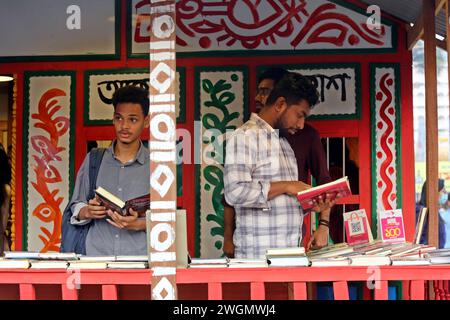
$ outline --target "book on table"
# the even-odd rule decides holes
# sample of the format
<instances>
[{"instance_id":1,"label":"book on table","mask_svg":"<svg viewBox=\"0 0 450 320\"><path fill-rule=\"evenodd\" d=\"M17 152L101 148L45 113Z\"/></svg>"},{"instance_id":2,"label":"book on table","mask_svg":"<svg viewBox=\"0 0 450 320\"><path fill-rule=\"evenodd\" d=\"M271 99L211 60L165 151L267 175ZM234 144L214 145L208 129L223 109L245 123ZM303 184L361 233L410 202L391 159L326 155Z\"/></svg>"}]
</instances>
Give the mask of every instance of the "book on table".
<instances>
[{"instance_id":1,"label":"book on table","mask_svg":"<svg viewBox=\"0 0 450 320\"><path fill-rule=\"evenodd\" d=\"M307 253L308 258L329 258L351 253L354 251L352 247L345 243L337 243L339 244L330 245L317 250L312 250Z\"/></svg>"},{"instance_id":2,"label":"book on table","mask_svg":"<svg viewBox=\"0 0 450 320\"><path fill-rule=\"evenodd\" d=\"M110 269L147 269L149 266L148 262L138 261L115 261L111 262L107 262L107 268Z\"/></svg>"},{"instance_id":3,"label":"book on table","mask_svg":"<svg viewBox=\"0 0 450 320\"><path fill-rule=\"evenodd\" d=\"M82 262L105 262L116 261L116 256L112 255L113 256L87 256L83 255L79 257L79 261Z\"/></svg>"},{"instance_id":4,"label":"book on table","mask_svg":"<svg viewBox=\"0 0 450 320\"><path fill-rule=\"evenodd\" d=\"M430 265L431 263L429 259L416 257L392 257L391 259L393 267L394 266L413 266L426 265Z\"/></svg>"},{"instance_id":5,"label":"book on table","mask_svg":"<svg viewBox=\"0 0 450 320\"><path fill-rule=\"evenodd\" d=\"M396 209L394 210L383 210L379 212L378 218L378 222L379 233L381 236L381 240L384 242L394 243L405 242L405 236L404 221L402 211L402 209Z\"/></svg>"},{"instance_id":6,"label":"book on table","mask_svg":"<svg viewBox=\"0 0 450 320\"><path fill-rule=\"evenodd\" d=\"M450 256L428 256L427 258L430 262L432 264L450 264Z\"/></svg>"},{"instance_id":7,"label":"book on table","mask_svg":"<svg viewBox=\"0 0 450 320\"><path fill-rule=\"evenodd\" d=\"M350 265L353 266L386 266L391 265L391 260L389 256L367 255L361 255L357 256L354 256L350 257Z\"/></svg>"},{"instance_id":8,"label":"book on table","mask_svg":"<svg viewBox=\"0 0 450 320\"><path fill-rule=\"evenodd\" d=\"M28 269L30 266L30 260L28 259L20 259L16 258L14 259L10 259L0 258L0 269Z\"/></svg>"},{"instance_id":9,"label":"book on table","mask_svg":"<svg viewBox=\"0 0 450 320\"><path fill-rule=\"evenodd\" d=\"M123 200L118 197L102 187L98 187L95 191L96 196L99 201L101 205L109 209L125 216L129 214L129 210L130 208L138 212L139 217L145 217L145 212L149 209L150 203L150 194L143 195L126 201Z\"/></svg>"},{"instance_id":10,"label":"book on table","mask_svg":"<svg viewBox=\"0 0 450 320\"><path fill-rule=\"evenodd\" d=\"M78 260L80 261L70 261L69 264L68 268L69 270L88 269L107 269L107 261L82 261Z\"/></svg>"},{"instance_id":11,"label":"book on table","mask_svg":"<svg viewBox=\"0 0 450 320\"><path fill-rule=\"evenodd\" d=\"M60 260L32 260L31 263L30 269L67 269L69 263L68 261Z\"/></svg>"},{"instance_id":12,"label":"book on table","mask_svg":"<svg viewBox=\"0 0 450 320\"><path fill-rule=\"evenodd\" d=\"M229 259L226 257L222 258L192 258L189 264L190 269L191 268L227 268Z\"/></svg>"},{"instance_id":13,"label":"book on table","mask_svg":"<svg viewBox=\"0 0 450 320\"><path fill-rule=\"evenodd\" d=\"M365 209L362 209L343 213L344 225L346 240L349 245L355 245L369 243L373 242L373 238L366 214Z\"/></svg>"},{"instance_id":14,"label":"book on table","mask_svg":"<svg viewBox=\"0 0 450 320\"><path fill-rule=\"evenodd\" d=\"M310 258L311 266L312 267L329 267L344 266L348 266L350 263L350 259L347 257L333 257L329 258Z\"/></svg>"},{"instance_id":15,"label":"book on table","mask_svg":"<svg viewBox=\"0 0 450 320\"><path fill-rule=\"evenodd\" d=\"M38 255L38 258L42 260L58 260L63 261L74 260L78 260L79 257L80 256L75 253L69 253L51 252L47 252L43 253L39 253Z\"/></svg>"},{"instance_id":16,"label":"book on table","mask_svg":"<svg viewBox=\"0 0 450 320\"><path fill-rule=\"evenodd\" d=\"M230 259L229 260L228 267L231 268L255 268L266 267L268 266L267 261L266 259L260 259L240 258L232 258Z\"/></svg>"},{"instance_id":17,"label":"book on table","mask_svg":"<svg viewBox=\"0 0 450 320\"><path fill-rule=\"evenodd\" d=\"M4 257L8 259L39 259L40 254L39 252L31 251L5 251L4 253Z\"/></svg>"},{"instance_id":18,"label":"book on table","mask_svg":"<svg viewBox=\"0 0 450 320\"><path fill-rule=\"evenodd\" d=\"M283 248L285 247L281 247L279 248L270 248L266 250L266 256L284 256L293 255L291 256L305 255L305 251L304 247L289 247Z\"/></svg>"},{"instance_id":19,"label":"book on table","mask_svg":"<svg viewBox=\"0 0 450 320\"><path fill-rule=\"evenodd\" d=\"M351 195L351 192L349 184L348 177L346 176L337 180L302 191L297 193L297 198L304 211L310 211L320 199L325 200L335 200L346 197Z\"/></svg>"},{"instance_id":20,"label":"book on table","mask_svg":"<svg viewBox=\"0 0 450 320\"><path fill-rule=\"evenodd\" d=\"M286 255L288 256L267 256L267 263L269 267L295 267L293 266L302 267L308 267L310 263L309 259L304 255L302 256L292 256Z\"/></svg>"}]
</instances>

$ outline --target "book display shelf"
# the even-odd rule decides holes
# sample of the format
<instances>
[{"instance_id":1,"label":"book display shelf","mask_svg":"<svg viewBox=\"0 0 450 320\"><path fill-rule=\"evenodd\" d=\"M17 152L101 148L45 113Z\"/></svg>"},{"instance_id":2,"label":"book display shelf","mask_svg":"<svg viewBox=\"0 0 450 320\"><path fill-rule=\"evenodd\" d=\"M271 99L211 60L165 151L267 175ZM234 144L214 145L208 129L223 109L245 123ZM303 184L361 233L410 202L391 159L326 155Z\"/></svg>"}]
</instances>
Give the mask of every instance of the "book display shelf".
<instances>
[{"instance_id":1,"label":"book display shelf","mask_svg":"<svg viewBox=\"0 0 450 320\"><path fill-rule=\"evenodd\" d=\"M448 294L448 280L450 280L450 266L417 266L397 267L387 266L374 268L360 267L328 267L324 268L314 267L304 268L300 267L227 269L218 268L188 269L177 269L177 283L179 299L200 300L210 300L247 299L254 300L277 299L287 299L304 300L308 299L307 283L332 282L335 300L349 300L348 282L358 281L366 283L373 290L373 300L388 300L388 281L402 281L404 285L403 299L422 300L427 298L426 285L428 281L433 280L437 300L444 300L450 298ZM84 270L80 272L72 272L64 270L0 270L0 299L15 299L28 300L51 299L77 300L94 299L112 300L129 299L150 299L151 270Z\"/></svg>"}]
</instances>

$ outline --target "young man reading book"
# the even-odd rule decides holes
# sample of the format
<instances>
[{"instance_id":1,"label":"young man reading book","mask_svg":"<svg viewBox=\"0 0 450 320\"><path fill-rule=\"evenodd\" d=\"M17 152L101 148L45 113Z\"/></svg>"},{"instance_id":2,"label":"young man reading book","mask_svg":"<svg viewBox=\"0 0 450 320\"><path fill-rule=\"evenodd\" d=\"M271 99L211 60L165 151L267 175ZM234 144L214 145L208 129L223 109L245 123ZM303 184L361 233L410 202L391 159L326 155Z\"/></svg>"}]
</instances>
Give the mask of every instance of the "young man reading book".
<instances>
[{"instance_id":1,"label":"young man reading book","mask_svg":"<svg viewBox=\"0 0 450 320\"><path fill-rule=\"evenodd\" d=\"M303 129L299 130L293 135L289 135L287 139L293 150L296 158L298 171L298 180L307 183L310 173L315 179L317 184L320 185L331 181L327 166L326 157L318 131L311 126L305 123ZM257 113L261 110L266 103L268 97L274 87L283 76L288 73L288 70L278 67L273 67L264 71L258 79L257 93L254 99ZM233 259L235 248L233 241L233 234L235 226L235 210L223 200L224 210L224 241L223 250L226 256ZM329 228L323 224L318 228L323 230L316 232L316 236L312 235L310 243L306 244L307 248L317 249L327 245L328 241L328 236L327 232L319 232ZM329 210L323 212L320 218L327 222L329 218ZM304 187L309 189L309 186Z\"/></svg>"},{"instance_id":2,"label":"young man reading book","mask_svg":"<svg viewBox=\"0 0 450 320\"><path fill-rule=\"evenodd\" d=\"M112 97L114 109L113 121L116 137L111 146L104 153L97 178L96 187L102 187L124 201L148 194L149 190L149 152L140 139L142 131L149 126L148 112L149 108L148 91L134 86L129 86L118 89ZM91 256L116 255L147 255L146 227L145 218L138 217L138 213L130 208L126 216L102 206L98 198L88 199L89 189L89 156L86 157L77 175L74 192L71 201L72 216L71 223L75 225L80 225L91 223L86 240L86 254Z\"/></svg>"},{"instance_id":3,"label":"young man reading book","mask_svg":"<svg viewBox=\"0 0 450 320\"><path fill-rule=\"evenodd\" d=\"M235 253L236 258L263 258L267 248L300 246L303 213L296 197L298 192L308 187L305 183L298 181L298 169L294 152L286 140L286 136L293 134L304 127L304 122L311 109L318 101L318 92L307 78L297 73L288 73L277 83L267 99L267 103L258 114L252 114L250 119L227 140L224 174L225 198L227 203L236 209L236 227L234 235ZM315 206L314 211L321 212L327 210L333 203L329 201L321 201ZM329 232L321 228L318 233Z\"/></svg>"}]
</instances>

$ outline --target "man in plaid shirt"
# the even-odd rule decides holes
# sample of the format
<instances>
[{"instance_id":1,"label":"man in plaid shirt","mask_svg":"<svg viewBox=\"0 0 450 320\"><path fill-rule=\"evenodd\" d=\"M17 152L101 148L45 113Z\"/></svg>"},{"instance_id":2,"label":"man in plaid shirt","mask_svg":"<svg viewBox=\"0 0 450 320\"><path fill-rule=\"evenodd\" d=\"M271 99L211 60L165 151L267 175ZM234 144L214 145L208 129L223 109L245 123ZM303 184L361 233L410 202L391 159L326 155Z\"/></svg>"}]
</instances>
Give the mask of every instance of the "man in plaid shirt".
<instances>
[{"instance_id":1,"label":"man in plaid shirt","mask_svg":"<svg viewBox=\"0 0 450 320\"><path fill-rule=\"evenodd\" d=\"M267 248L284 247L296 247L300 244L303 219L303 212L296 198L298 192L312 187L298 180L298 170L295 155L285 137L303 128L305 120L311 109L318 101L318 92L307 78L297 73L288 72L275 86L268 98L266 104L258 114L253 113L248 121L227 139L226 155L224 171L225 196L227 203L234 207L236 212L236 227L234 235L235 258L263 258ZM334 204L327 201L318 203L313 211L320 212L324 211ZM324 236L320 233L328 233L328 226L320 226L314 236Z\"/></svg>"}]
</instances>

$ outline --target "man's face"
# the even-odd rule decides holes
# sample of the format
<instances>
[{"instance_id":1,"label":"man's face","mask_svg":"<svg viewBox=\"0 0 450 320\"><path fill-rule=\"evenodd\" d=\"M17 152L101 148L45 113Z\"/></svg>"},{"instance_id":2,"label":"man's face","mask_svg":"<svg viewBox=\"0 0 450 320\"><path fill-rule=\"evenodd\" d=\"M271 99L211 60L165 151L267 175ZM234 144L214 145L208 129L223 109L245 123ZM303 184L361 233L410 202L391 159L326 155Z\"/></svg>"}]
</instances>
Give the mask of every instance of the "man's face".
<instances>
[{"instance_id":1,"label":"man's face","mask_svg":"<svg viewBox=\"0 0 450 320\"><path fill-rule=\"evenodd\" d=\"M149 127L148 117L143 114L140 104L134 103L119 103L116 107L114 114L113 121L117 139L122 143L126 144L130 144L139 139L143 129Z\"/></svg>"},{"instance_id":2,"label":"man's face","mask_svg":"<svg viewBox=\"0 0 450 320\"><path fill-rule=\"evenodd\" d=\"M255 103L257 112L259 112L266 103L268 97L270 93L274 87L274 80L270 79L264 79L258 84L257 93L255 97Z\"/></svg>"},{"instance_id":3,"label":"man's face","mask_svg":"<svg viewBox=\"0 0 450 320\"><path fill-rule=\"evenodd\" d=\"M303 129L306 117L310 114L310 105L306 100L302 100L298 103L287 106L286 101L282 98L278 98L283 101L282 104L284 104L283 108L285 109L280 112L280 115L275 124L275 129L279 130L281 136L286 136L289 134L295 134L299 130Z\"/></svg>"}]
</instances>

